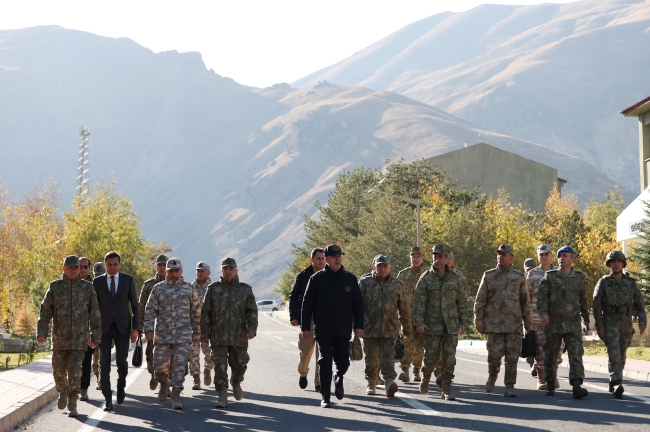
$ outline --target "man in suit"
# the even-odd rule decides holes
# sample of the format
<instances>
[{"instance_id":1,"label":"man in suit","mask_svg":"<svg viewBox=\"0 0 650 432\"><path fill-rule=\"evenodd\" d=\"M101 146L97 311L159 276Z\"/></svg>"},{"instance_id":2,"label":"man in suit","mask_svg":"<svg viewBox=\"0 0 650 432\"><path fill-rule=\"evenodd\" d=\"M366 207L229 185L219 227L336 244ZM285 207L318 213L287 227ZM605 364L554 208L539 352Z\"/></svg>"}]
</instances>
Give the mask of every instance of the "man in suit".
<instances>
[{"instance_id":1,"label":"man in suit","mask_svg":"<svg viewBox=\"0 0 650 432\"><path fill-rule=\"evenodd\" d=\"M129 344L129 340L134 343L138 336L139 320L139 306L135 288L134 278L130 275L119 271L121 262L120 256L117 252L111 251L106 254L104 258L106 273L94 279L93 284L97 295L102 321L102 338L100 346L101 386L105 401L103 411L109 411L113 409L110 379L111 357L111 346L114 340L116 352L116 362L118 370L117 391L117 403L121 404L125 397L126 377L128 373L128 363L127 359Z\"/></svg>"}]
</instances>

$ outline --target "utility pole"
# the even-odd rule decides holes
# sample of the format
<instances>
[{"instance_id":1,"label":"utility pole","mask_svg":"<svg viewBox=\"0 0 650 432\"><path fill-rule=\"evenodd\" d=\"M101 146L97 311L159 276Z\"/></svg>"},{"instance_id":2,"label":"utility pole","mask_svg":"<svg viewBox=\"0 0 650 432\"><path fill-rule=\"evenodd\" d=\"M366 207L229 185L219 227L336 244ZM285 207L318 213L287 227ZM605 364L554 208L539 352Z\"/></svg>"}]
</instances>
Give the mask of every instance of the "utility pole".
<instances>
[{"instance_id":1,"label":"utility pole","mask_svg":"<svg viewBox=\"0 0 650 432\"><path fill-rule=\"evenodd\" d=\"M86 126L81 126L80 131L80 144L78 164L78 174L77 178L78 182L77 191L79 196L83 196L87 191L88 178L87 174L89 170L88 166L89 160L89 149L90 143L89 139L90 131L90 127Z\"/></svg>"}]
</instances>

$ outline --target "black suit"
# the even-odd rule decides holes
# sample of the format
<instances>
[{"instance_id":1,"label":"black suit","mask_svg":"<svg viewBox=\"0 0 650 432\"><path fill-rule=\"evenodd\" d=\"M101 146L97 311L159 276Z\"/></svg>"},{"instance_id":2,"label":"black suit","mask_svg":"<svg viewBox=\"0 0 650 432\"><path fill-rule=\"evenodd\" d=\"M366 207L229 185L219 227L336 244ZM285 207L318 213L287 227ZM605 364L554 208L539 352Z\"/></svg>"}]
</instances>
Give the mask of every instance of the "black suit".
<instances>
[{"instance_id":1,"label":"black suit","mask_svg":"<svg viewBox=\"0 0 650 432\"><path fill-rule=\"evenodd\" d=\"M118 371L118 379L117 384L118 388L124 388L128 371L128 362L127 358L131 331L139 328L139 309L134 280L130 275L120 272L117 287L117 292L114 298L111 296L109 286L110 277L107 273L92 280L97 296L102 322L102 340L100 346L100 360L102 393L107 401L111 400L112 394L110 382L111 348L114 340L116 352L116 363Z\"/></svg>"}]
</instances>

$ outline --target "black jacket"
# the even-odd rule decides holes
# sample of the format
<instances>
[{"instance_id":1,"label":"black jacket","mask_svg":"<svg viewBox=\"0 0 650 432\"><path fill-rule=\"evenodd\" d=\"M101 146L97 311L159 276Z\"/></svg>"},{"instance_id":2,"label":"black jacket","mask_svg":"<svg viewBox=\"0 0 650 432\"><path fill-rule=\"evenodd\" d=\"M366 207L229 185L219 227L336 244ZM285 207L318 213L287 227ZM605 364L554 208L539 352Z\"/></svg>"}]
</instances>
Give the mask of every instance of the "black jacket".
<instances>
[{"instance_id":1,"label":"black jacket","mask_svg":"<svg viewBox=\"0 0 650 432\"><path fill-rule=\"evenodd\" d=\"M139 304L136 295L134 279L131 275L125 273L119 272L119 275L116 298L112 299L110 295L108 284L107 274L99 276L93 280L93 285L96 292L102 321L102 332L107 334L114 320L120 334L125 335L129 335L133 329L139 329Z\"/></svg>"},{"instance_id":2,"label":"black jacket","mask_svg":"<svg viewBox=\"0 0 650 432\"><path fill-rule=\"evenodd\" d=\"M303 331L310 330L312 315L314 322L314 338L335 337L344 337L349 339L353 328L364 329L364 306L361 292L355 275L347 271L343 267L337 272L332 271L327 264L324 269L316 273L310 277L303 300L301 326Z\"/></svg>"},{"instance_id":3,"label":"black jacket","mask_svg":"<svg viewBox=\"0 0 650 432\"><path fill-rule=\"evenodd\" d=\"M301 311L304 294L310 277L314 274L314 270L311 265L299 273L296 277L291 291L289 297L289 305L290 321L298 320L299 324L301 323Z\"/></svg>"}]
</instances>

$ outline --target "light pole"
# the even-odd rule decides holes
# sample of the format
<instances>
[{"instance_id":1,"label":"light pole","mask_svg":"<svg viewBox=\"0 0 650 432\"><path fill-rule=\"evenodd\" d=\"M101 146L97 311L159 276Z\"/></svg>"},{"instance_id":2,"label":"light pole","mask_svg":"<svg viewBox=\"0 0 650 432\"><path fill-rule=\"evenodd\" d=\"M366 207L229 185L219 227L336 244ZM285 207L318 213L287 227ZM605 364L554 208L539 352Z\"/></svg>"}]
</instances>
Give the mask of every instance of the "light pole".
<instances>
[{"instance_id":1,"label":"light pole","mask_svg":"<svg viewBox=\"0 0 650 432\"><path fill-rule=\"evenodd\" d=\"M418 198L410 198L399 195L388 194L384 192L372 188L367 192L377 192L403 201L411 204L416 205L417 225L417 246L421 248L421 221L420 216L421 200Z\"/></svg>"}]
</instances>

